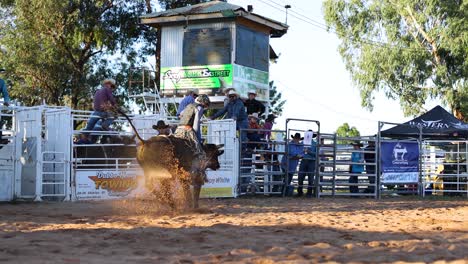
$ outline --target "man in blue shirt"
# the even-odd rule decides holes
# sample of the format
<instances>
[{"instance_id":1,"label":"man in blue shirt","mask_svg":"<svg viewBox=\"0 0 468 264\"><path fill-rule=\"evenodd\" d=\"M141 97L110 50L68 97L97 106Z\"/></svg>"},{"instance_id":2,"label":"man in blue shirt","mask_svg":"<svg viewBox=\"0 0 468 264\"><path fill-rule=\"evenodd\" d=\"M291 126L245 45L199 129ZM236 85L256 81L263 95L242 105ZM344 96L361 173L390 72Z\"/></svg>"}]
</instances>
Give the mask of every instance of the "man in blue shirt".
<instances>
[{"instance_id":1,"label":"man in blue shirt","mask_svg":"<svg viewBox=\"0 0 468 264\"><path fill-rule=\"evenodd\" d=\"M353 174L361 174L364 170L364 159L363 154L361 148L363 144L359 142L356 142L351 144L352 145L354 150L351 155L351 162L354 163L361 163L359 164L351 164L350 169L350 173ZM349 183L354 185L349 186L350 192L353 193L358 193L359 191L359 186L357 185L359 181L358 175L350 175L349 179Z\"/></svg>"},{"instance_id":2,"label":"man in blue shirt","mask_svg":"<svg viewBox=\"0 0 468 264\"><path fill-rule=\"evenodd\" d=\"M294 188L291 185L292 178L296 171L299 160L303 157L304 151L304 145L299 141L304 139L301 137L300 133L296 133L292 136L292 141L288 145L288 151L289 165L287 161L286 155L283 155L281 162L281 168L285 175L285 180L286 196L292 196Z\"/></svg>"},{"instance_id":3,"label":"man in blue shirt","mask_svg":"<svg viewBox=\"0 0 468 264\"><path fill-rule=\"evenodd\" d=\"M4 106L9 106L10 99L9 96L6 85L5 81L0 77L0 93L2 94L4 101ZM3 145L8 143L8 140L6 139L2 139L3 133L3 118L2 120L0 115L0 145ZM0 74L4 73L5 71L4 69L0 69Z\"/></svg>"},{"instance_id":4,"label":"man in blue shirt","mask_svg":"<svg viewBox=\"0 0 468 264\"><path fill-rule=\"evenodd\" d=\"M297 194L299 197L303 195L303 184L306 176L307 176L308 182L307 193L305 194L309 197L313 196L312 195L312 187L314 184L316 165L316 160L317 144L315 140L312 140L311 145L304 146L304 155L299 167L298 180L298 185ZM316 138L317 134L312 132L313 133L312 138Z\"/></svg>"},{"instance_id":5,"label":"man in blue shirt","mask_svg":"<svg viewBox=\"0 0 468 264\"><path fill-rule=\"evenodd\" d=\"M195 98L197 98L198 94L199 93L195 90L187 90L186 96L183 98L178 107L176 114L177 117L179 117L183 110L189 105L195 102Z\"/></svg>"},{"instance_id":6,"label":"man in blue shirt","mask_svg":"<svg viewBox=\"0 0 468 264\"><path fill-rule=\"evenodd\" d=\"M226 119L232 119L236 120L236 130L244 129L248 129L248 123L246 111L243 101L239 98L239 94L233 89L228 92L229 103L222 109L213 115L210 119L215 119L224 115ZM242 142L247 142L247 135L245 130L241 134L241 138Z\"/></svg>"}]
</instances>

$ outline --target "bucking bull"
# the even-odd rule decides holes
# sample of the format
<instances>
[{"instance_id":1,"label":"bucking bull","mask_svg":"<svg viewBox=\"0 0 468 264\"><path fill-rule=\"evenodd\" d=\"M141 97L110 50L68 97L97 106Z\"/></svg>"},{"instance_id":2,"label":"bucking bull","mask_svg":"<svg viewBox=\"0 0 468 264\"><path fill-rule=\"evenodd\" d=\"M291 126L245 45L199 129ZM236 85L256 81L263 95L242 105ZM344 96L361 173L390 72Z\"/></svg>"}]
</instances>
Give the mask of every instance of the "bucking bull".
<instances>
[{"instance_id":1,"label":"bucking bull","mask_svg":"<svg viewBox=\"0 0 468 264\"><path fill-rule=\"evenodd\" d=\"M145 140L141 137L128 116L120 110L118 110L128 121L135 133L136 137L140 143L137 147L136 159L142 168L145 176L146 187L159 199L169 204L172 208L176 208L181 201L183 207L187 207L192 204L193 208L198 208L198 203L200 195L201 187L206 181L205 173L206 169L216 170L220 168L218 157L225 152L221 149L224 145L204 144L203 147L206 154L206 159L199 162L195 159L195 153L191 141L173 136L154 136L147 140ZM170 177L166 178L160 176L165 173L169 173ZM192 194L190 186L193 186Z\"/></svg>"}]
</instances>

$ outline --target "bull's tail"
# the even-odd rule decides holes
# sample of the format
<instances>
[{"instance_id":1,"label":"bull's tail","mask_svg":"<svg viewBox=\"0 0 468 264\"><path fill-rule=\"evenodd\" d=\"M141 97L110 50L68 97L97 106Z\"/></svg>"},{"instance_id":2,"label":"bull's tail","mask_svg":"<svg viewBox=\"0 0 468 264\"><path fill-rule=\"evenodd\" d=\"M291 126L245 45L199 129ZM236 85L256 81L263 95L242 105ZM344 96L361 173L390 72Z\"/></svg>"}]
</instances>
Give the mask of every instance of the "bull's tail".
<instances>
[{"instance_id":1,"label":"bull's tail","mask_svg":"<svg viewBox=\"0 0 468 264\"><path fill-rule=\"evenodd\" d=\"M139 134L137 130L132 122L132 120L120 109L118 107L116 111L126 118L132 128L138 140L143 144L146 142Z\"/></svg>"}]
</instances>

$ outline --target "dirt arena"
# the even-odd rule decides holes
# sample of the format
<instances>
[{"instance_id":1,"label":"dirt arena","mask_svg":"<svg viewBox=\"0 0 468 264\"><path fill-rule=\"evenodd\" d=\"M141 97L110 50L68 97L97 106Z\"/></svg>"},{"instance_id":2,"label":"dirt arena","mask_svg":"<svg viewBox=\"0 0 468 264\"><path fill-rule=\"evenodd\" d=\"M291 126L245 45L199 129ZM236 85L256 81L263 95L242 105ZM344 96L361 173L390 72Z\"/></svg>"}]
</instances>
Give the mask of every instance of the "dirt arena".
<instances>
[{"instance_id":1,"label":"dirt arena","mask_svg":"<svg viewBox=\"0 0 468 264\"><path fill-rule=\"evenodd\" d=\"M468 201L463 198L452 200L387 199L376 201L365 199L243 198L235 199L203 200L201 211L180 214L171 213L154 205L152 201L131 200L111 202L41 203L0 204L0 263L221 263L295 263L328 262L438 262L468 263Z\"/></svg>"}]
</instances>

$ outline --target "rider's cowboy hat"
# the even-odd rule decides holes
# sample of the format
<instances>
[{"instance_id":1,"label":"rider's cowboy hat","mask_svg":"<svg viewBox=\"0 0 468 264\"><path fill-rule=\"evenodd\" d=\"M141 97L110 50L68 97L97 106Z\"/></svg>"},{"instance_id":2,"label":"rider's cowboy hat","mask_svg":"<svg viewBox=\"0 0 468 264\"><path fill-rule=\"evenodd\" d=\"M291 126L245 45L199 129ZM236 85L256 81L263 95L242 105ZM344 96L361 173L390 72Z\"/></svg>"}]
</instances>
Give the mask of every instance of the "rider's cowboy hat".
<instances>
[{"instance_id":1,"label":"rider's cowboy hat","mask_svg":"<svg viewBox=\"0 0 468 264\"><path fill-rule=\"evenodd\" d=\"M156 130L161 129L165 129L169 127L169 125L165 124L165 123L163 120L159 120L156 125L153 125L152 128Z\"/></svg>"},{"instance_id":2,"label":"rider's cowboy hat","mask_svg":"<svg viewBox=\"0 0 468 264\"><path fill-rule=\"evenodd\" d=\"M363 144L360 142L357 141L350 144L353 146L356 146L363 147Z\"/></svg>"},{"instance_id":3,"label":"rider's cowboy hat","mask_svg":"<svg viewBox=\"0 0 468 264\"><path fill-rule=\"evenodd\" d=\"M250 90L249 89L248 94L252 94L257 95L257 92L254 90Z\"/></svg>"}]
</instances>

